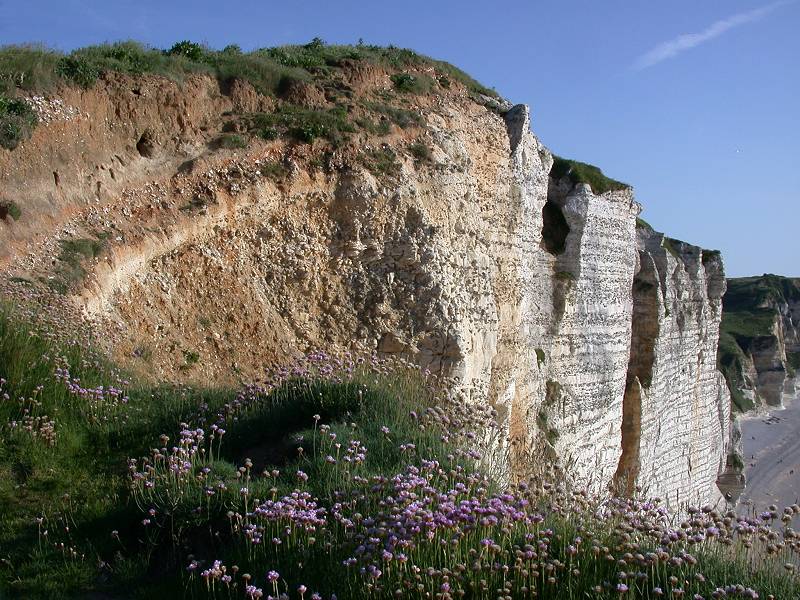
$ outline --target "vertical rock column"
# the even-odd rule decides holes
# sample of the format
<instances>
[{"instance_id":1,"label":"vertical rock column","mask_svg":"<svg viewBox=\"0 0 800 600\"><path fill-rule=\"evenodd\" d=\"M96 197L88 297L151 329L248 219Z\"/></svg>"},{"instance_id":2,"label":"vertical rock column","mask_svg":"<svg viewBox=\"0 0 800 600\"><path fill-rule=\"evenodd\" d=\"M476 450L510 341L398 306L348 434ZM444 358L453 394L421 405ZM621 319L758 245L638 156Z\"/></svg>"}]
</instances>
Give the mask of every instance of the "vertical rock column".
<instances>
[{"instance_id":1,"label":"vertical rock column","mask_svg":"<svg viewBox=\"0 0 800 600\"><path fill-rule=\"evenodd\" d=\"M646 227L639 227L638 234L640 267L633 284L633 335L624 406L622 453L616 475L617 485L628 493L638 489L645 496L661 496L673 507L705 503L719 498L716 480L725 463L729 436L730 412L728 390L715 364L725 280L719 255L663 236Z\"/></svg>"},{"instance_id":2,"label":"vertical rock column","mask_svg":"<svg viewBox=\"0 0 800 600\"><path fill-rule=\"evenodd\" d=\"M583 485L594 491L606 491L613 476L621 454L622 401L628 367L632 311L631 288L636 265L635 220L640 210L629 189L596 195L586 184L573 185L551 180L547 203L542 210L543 233L541 246L533 256L538 279L531 290L528 346L542 349L542 363L539 367L541 382L536 419L543 443L551 445L561 464Z\"/></svg>"}]
</instances>

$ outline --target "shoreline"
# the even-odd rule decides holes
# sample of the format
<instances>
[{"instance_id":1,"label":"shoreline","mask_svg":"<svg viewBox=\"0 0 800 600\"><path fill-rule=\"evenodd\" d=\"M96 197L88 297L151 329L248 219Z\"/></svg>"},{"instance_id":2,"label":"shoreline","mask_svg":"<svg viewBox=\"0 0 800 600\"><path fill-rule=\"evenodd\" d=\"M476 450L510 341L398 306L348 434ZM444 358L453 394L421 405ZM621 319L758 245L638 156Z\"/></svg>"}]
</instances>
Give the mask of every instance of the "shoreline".
<instances>
[{"instance_id":1,"label":"shoreline","mask_svg":"<svg viewBox=\"0 0 800 600\"><path fill-rule=\"evenodd\" d=\"M744 464L745 485L736 503L737 509L746 509L750 512L760 512L775 504L780 512L800 500L800 427L800 390L796 389L794 395L786 397L783 407L763 407L757 412L739 417L739 423L742 434L741 442Z\"/></svg>"}]
</instances>

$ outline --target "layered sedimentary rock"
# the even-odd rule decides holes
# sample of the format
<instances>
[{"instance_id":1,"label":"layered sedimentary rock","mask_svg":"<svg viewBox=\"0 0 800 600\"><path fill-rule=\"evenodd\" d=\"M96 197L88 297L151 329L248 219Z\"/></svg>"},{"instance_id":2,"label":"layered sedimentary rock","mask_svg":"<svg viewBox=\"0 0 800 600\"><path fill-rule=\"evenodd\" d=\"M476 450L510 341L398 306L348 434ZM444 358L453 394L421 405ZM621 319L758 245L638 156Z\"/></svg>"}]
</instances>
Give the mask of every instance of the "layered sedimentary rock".
<instances>
[{"instance_id":1,"label":"layered sedimentary rock","mask_svg":"<svg viewBox=\"0 0 800 600\"><path fill-rule=\"evenodd\" d=\"M46 274L61 238L105 234L102 257L84 267L92 273L74 292L90 315L109 324L116 355L163 379L256 378L264 366L313 349L366 351L402 356L452 379L451 390L466 402L491 403L504 427L510 462L500 465L508 477L522 477L545 462L555 462L570 478L596 491L638 486L673 503L715 498L714 481L727 453L728 402L715 370L720 297L725 287L719 257L679 243L668 247L664 237L635 226L640 209L629 188L595 194L588 184L550 177L553 156L532 133L526 106L481 105L454 84L439 96L414 98L423 125L316 157L314 149L261 141L241 153L212 149L203 133L223 122L182 111L181 94L170 87L170 119L150 124L157 105L140 114L126 103L123 113L131 119L121 126L92 121L84 101L108 108L116 102L99 91L69 97L81 118L42 125L12 159L6 154L3 182L27 213L2 255L17 276L59 277ZM59 137L75 132L98 138L90 150L51 166ZM224 114L236 109L236 102L211 90L212 82L197 78L190 89ZM376 151L397 161L390 171L367 166ZM431 149L424 160L407 150L419 138ZM359 86L392 85L387 76L376 72ZM149 89L137 84L147 103L159 104Z\"/></svg>"},{"instance_id":2,"label":"layered sedimentary rock","mask_svg":"<svg viewBox=\"0 0 800 600\"><path fill-rule=\"evenodd\" d=\"M718 450L727 446L730 435L730 400L726 385L715 364L725 280L719 254L667 238L645 226L638 228L639 268L634 280L634 311L630 366L624 400L623 454L617 476L620 484L628 487L639 486L648 494L666 494L670 504L701 502L717 494L715 479L725 466L726 456Z\"/></svg>"}]
</instances>

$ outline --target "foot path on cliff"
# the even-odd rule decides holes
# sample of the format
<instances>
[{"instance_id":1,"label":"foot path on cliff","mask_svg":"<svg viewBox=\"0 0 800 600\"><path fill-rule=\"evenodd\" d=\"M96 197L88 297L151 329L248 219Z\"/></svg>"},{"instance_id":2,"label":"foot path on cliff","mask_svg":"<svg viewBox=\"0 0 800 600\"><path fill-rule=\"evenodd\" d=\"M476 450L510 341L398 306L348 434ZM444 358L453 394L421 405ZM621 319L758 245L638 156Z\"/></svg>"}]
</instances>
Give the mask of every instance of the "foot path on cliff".
<instances>
[{"instance_id":1,"label":"foot path on cliff","mask_svg":"<svg viewBox=\"0 0 800 600\"><path fill-rule=\"evenodd\" d=\"M740 506L752 506L758 511L764 510L771 504L778 506L779 510L800 500L800 415L800 401L799 394L782 409L775 409L764 415L749 417L742 420L743 446L747 484L740 500Z\"/></svg>"}]
</instances>

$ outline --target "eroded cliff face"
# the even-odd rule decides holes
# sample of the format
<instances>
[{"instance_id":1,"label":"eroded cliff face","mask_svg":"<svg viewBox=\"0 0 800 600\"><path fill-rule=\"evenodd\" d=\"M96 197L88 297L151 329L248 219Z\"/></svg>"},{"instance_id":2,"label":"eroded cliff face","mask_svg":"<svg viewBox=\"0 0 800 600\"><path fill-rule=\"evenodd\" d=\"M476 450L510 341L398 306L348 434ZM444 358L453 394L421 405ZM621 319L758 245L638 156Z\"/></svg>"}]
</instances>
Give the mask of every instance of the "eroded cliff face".
<instances>
[{"instance_id":1,"label":"eroded cliff face","mask_svg":"<svg viewBox=\"0 0 800 600\"><path fill-rule=\"evenodd\" d=\"M221 149L211 144L231 110L267 110L245 91L222 93L210 79L196 78L188 89L206 112L189 111L176 84L107 80L95 91L63 95L74 115L41 124L28 144L1 157L3 191L24 208L20 223L3 223L3 259L15 277L60 282L65 239L103 239L102 253L81 263L88 277L70 289L90 316L106 325L113 354L156 378L214 380L257 378L263 367L320 347L331 352L366 351L402 356L451 379L451 390L466 402L491 403L505 429L509 462L503 467L508 477L523 477L546 461L557 463L569 477L595 491L638 486L673 503L715 499L715 480L726 455L728 401L715 368L723 277L719 258L635 226L640 209L630 189L594 194L588 185L549 178L553 157L531 132L529 110L520 104L498 115L454 85L436 96L416 97L405 105L423 118L418 128L393 129L380 139L366 135L348 147L333 150L279 141L254 141L244 150ZM387 74L375 71L350 80L355 95L392 89ZM377 151L395 158L392 170L371 168L363 157ZM81 136L90 142L83 153L62 142ZM431 152L425 159L408 149L422 139ZM123 123L90 114L111 115L116 104ZM173 99L159 111L158 94Z\"/></svg>"},{"instance_id":2,"label":"eroded cliff face","mask_svg":"<svg viewBox=\"0 0 800 600\"><path fill-rule=\"evenodd\" d=\"M716 477L725 467L726 455L718 450L727 448L730 435L730 398L723 378L716 368L716 355L725 281L719 254L667 238L643 225L638 230L639 268L634 280L634 314L630 365L624 399L623 455L616 475L621 486L640 486L649 495L666 495L671 504L702 502L717 495Z\"/></svg>"}]
</instances>

